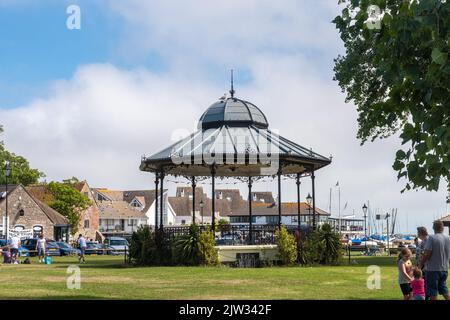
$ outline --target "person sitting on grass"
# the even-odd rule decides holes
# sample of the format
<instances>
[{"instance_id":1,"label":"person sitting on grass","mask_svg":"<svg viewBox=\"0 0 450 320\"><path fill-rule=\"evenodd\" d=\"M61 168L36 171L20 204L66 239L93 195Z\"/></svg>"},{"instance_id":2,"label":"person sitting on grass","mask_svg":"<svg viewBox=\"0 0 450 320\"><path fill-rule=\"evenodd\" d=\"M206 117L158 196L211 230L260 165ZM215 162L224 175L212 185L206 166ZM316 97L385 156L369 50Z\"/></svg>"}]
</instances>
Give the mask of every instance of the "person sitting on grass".
<instances>
[{"instance_id":1,"label":"person sitting on grass","mask_svg":"<svg viewBox=\"0 0 450 320\"><path fill-rule=\"evenodd\" d=\"M412 295L412 299L415 300L425 300L425 282L423 278L422 277L422 272L420 268L416 267L414 268L413 269L413 275L414 279L411 281Z\"/></svg>"},{"instance_id":2,"label":"person sitting on grass","mask_svg":"<svg viewBox=\"0 0 450 320\"><path fill-rule=\"evenodd\" d=\"M3 259L3 263L6 264L10 264L11 262L11 255L10 248L7 246L6 246L2 248Z\"/></svg>"},{"instance_id":3,"label":"person sitting on grass","mask_svg":"<svg viewBox=\"0 0 450 320\"><path fill-rule=\"evenodd\" d=\"M411 251L407 248L402 248L397 261L398 265L398 282L400 286L403 296L404 300L411 300L411 294L412 290L410 284L413 279L411 275L412 275L412 263L410 259L412 255Z\"/></svg>"}]
</instances>

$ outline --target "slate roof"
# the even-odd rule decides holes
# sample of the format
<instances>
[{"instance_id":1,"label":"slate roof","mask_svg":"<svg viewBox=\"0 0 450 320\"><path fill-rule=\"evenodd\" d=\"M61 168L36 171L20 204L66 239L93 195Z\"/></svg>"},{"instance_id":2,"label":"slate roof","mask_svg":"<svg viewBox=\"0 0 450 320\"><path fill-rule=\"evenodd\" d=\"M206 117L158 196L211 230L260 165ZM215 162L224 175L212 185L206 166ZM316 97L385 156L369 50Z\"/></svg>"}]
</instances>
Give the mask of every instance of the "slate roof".
<instances>
[{"instance_id":1,"label":"slate roof","mask_svg":"<svg viewBox=\"0 0 450 320\"><path fill-rule=\"evenodd\" d=\"M123 219L134 218L147 219L145 212L135 209L129 205L129 203L125 201L102 201L98 205L100 212L100 218L105 219Z\"/></svg>"},{"instance_id":2,"label":"slate roof","mask_svg":"<svg viewBox=\"0 0 450 320\"><path fill-rule=\"evenodd\" d=\"M41 200L47 198L49 194L45 187L40 185L31 187L24 187L21 185L8 185L8 194L9 194L19 187L23 189L35 202L41 210L49 219L54 225L68 225L68 219L42 201ZM6 190L5 186L0 186L0 194ZM0 204L6 198L0 197Z\"/></svg>"}]
</instances>

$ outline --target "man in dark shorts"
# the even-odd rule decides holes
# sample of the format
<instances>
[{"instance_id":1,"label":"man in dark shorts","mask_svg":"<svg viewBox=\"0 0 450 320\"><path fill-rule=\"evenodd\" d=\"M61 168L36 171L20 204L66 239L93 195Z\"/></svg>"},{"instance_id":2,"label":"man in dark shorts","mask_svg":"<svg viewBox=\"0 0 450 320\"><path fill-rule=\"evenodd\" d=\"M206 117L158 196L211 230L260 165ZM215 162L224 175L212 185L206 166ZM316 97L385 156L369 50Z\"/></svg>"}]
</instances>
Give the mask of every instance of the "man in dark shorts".
<instances>
[{"instance_id":1,"label":"man in dark shorts","mask_svg":"<svg viewBox=\"0 0 450 320\"><path fill-rule=\"evenodd\" d=\"M437 300L438 294L442 295L446 300L450 300L450 295L446 283L448 275L450 252L450 237L443 234L444 228L442 221L434 221L433 227L435 234L428 237L421 260L421 267L425 266L426 268L425 274L427 295L428 294L431 300Z\"/></svg>"}]
</instances>

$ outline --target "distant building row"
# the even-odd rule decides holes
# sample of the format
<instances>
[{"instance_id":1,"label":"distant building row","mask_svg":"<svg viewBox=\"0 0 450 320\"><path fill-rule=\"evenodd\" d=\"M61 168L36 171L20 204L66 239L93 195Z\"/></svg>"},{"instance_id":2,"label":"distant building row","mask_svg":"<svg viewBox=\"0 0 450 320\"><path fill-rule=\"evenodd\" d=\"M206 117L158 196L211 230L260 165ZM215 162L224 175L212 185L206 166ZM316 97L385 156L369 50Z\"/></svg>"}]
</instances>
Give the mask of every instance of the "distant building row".
<instances>
[{"instance_id":1,"label":"distant building row","mask_svg":"<svg viewBox=\"0 0 450 320\"><path fill-rule=\"evenodd\" d=\"M155 225L155 190L138 190L122 191L110 190L106 188L90 188L87 182L80 182L74 186L79 191L88 197L92 202L91 207L81 213L79 232L90 238L101 238L108 235L129 234L136 230L140 225ZM66 218L45 204L51 196L47 192L45 187L40 185L36 186L24 187L19 185L9 187L8 193L9 215L9 228L18 232L26 230L35 234L43 232L47 238L63 239L68 237L68 223ZM215 217L216 221L223 219L232 224L249 224L248 200L243 198L238 189L216 189L216 208ZM177 187L175 196L168 196L168 190L163 191L163 225L187 225L192 223L192 187ZM252 224L278 224L278 206L271 192L252 192ZM195 197L195 209L196 223L210 224L212 219L212 201L203 191L203 187L197 187ZM282 203L282 225L298 225L297 202ZM5 222L5 188L0 186L0 230L3 234ZM312 219L312 208L306 203L301 203L300 224L308 224ZM316 219L319 224L328 220L330 214L316 207Z\"/></svg>"}]
</instances>

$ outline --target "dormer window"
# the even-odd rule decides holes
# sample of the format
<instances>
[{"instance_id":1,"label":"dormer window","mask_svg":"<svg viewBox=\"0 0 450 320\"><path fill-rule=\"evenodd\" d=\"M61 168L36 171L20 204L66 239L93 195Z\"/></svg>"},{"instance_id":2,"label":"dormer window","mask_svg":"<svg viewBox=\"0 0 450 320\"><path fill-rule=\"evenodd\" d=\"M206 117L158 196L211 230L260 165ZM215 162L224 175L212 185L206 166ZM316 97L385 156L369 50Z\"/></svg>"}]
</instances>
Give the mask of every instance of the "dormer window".
<instances>
[{"instance_id":1,"label":"dormer window","mask_svg":"<svg viewBox=\"0 0 450 320\"><path fill-rule=\"evenodd\" d=\"M141 210L143 208L143 204L136 198L135 198L130 202L130 206L136 209Z\"/></svg>"},{"instance_id":2,"label":"dormer window","mask_svg":"<svg viewBox=\"0 0 450 320\"><path fill-rule=\"evenodd\" d=\"M97 200L100 201L108 201L108 199L106 197L99 193L97 193Z\"/></svg>"}]
</instances>

